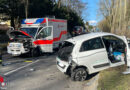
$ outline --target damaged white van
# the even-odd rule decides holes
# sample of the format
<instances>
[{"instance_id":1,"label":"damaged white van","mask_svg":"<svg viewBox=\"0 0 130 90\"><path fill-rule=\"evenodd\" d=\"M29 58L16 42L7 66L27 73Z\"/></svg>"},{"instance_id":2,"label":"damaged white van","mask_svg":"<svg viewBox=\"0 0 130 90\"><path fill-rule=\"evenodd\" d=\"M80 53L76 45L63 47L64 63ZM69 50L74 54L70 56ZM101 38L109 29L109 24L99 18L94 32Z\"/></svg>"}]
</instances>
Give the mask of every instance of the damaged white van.
<instances>
[{"instance_id":1,"label":"damaged white van","mask_svg":"<svg viewBox=\"0 0 130 90\"><path fill-rule=\"evenodd\" d=\"M114 67L125 64L127 59L126 58L127 50L128 46L126 38L122 36L118 36L110 33L98 32L96 33L91 33L75 37L67 40L63 42L61 47L58 53L57 59L56 61L58 69L62 72L71 76L71 79L77 81L82 81L86 80L87 76L90 74L95 73L108 68L110 67Z\"/></svg>"}]
</instances>

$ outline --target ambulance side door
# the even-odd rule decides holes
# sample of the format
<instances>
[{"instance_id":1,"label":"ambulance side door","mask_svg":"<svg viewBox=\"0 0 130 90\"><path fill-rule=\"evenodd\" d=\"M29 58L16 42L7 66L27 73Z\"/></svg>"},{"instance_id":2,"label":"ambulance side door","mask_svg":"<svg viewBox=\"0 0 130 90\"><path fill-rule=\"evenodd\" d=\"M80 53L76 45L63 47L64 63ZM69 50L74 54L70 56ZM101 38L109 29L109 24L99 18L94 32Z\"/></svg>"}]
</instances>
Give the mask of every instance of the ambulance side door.
<instances>
[{"instance_id":1,"label":"ambulance side door","mask_svg":"<svg viewBox=\"0 0 130 90\"><path fill-rule=\"evenodd\" d=\"M40 48L42 52L53 52L53 27L51 26L47 26L49 27L45 27L41 29L37 35L36 39L35 43L36 41L36 43Z\"/></svg>"}]
</instances>

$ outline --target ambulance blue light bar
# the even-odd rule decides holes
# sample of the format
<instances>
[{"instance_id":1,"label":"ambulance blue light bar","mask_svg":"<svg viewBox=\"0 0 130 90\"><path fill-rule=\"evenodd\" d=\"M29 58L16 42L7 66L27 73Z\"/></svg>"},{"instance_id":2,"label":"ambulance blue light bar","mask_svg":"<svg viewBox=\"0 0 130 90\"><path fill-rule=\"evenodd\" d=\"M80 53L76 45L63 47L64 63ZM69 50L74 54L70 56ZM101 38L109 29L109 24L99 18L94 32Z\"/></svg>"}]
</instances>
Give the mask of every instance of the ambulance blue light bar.
<instances>
[{"instance_id":1,"label":"ambulance blue light bar","mask_svg":"<svg viewBox=\"0 0 130 90\"><path fill-rule=\"evenodd\" d=\"M44 18L39 18L37 19L26 19L22 20L22 24L30 24L28 25L35 24L39 24L46 23L46 19Z\"/></svg>"}]
</instances>

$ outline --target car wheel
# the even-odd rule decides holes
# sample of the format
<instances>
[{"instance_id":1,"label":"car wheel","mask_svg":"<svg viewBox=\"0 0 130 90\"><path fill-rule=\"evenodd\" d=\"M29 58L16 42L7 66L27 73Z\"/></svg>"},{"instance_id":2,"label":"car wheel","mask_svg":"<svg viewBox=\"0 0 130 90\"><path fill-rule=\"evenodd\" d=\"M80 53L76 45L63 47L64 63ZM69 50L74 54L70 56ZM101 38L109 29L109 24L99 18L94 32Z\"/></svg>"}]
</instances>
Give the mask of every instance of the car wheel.
<instances>
[{"instance_id":1,"label":"car wheel","mask_svg":"<svg viewBox=\"0 0 130 90\"><path fill-rule=\"evenodd\" d=\"M85 81L88 75L87 71L83 68L78 68L74 70L71 74L71 79L74 81Z\"/></svg>"}]
</instances>

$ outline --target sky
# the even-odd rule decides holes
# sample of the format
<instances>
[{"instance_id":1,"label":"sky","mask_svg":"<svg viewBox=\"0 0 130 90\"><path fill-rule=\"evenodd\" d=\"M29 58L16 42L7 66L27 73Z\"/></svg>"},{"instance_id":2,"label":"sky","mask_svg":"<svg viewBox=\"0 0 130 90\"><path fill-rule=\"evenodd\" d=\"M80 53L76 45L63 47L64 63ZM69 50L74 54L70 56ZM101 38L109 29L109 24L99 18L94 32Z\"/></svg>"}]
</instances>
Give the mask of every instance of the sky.
<instances>
[{"instance_id":1,"label":"sky","mask_svg":"<svg viewBox=\"0 0 130 90\"><path fill-rule=\"evenodd\" d=\"M85 9L82 15L83 19L86 21L84 22L88 21L89 23L89 24L93 25L97 25L95 24L101 20L98 18L97 19L98 8L99 8L98 4L99 0L81 0L86 3L87 3L86 8L88 9Z\"/></svg>"}]
</instances>

